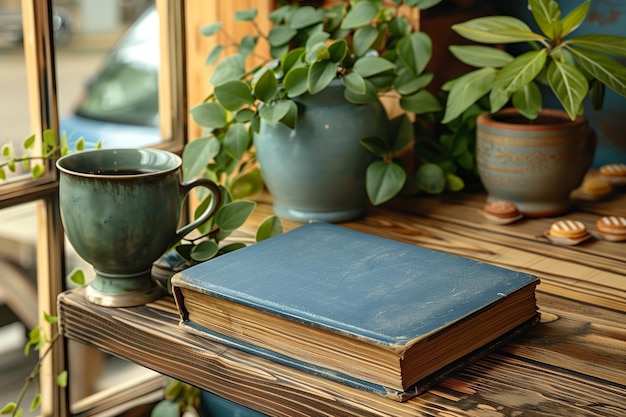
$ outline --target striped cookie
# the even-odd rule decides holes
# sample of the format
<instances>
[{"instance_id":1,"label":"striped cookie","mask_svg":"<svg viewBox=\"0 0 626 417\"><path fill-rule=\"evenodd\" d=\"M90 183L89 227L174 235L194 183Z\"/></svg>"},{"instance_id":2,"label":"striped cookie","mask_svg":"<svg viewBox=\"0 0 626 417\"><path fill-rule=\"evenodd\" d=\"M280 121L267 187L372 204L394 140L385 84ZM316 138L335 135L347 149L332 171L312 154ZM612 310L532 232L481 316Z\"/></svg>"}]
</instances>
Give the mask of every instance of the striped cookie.
<instances>
[{"instance_id":1,"label":"striped cookie","mask_svg":"<svg viewBox=\"0 0 626 417\"><path fill-rule=\"evenodd\" d=\"M606 177L626 177L626 164L613 163L615 164L609 164L601 166L599 170L599 174Z\"/></svg>"},{"instance_id":2,"label":"striped cookie","mask_svg":"<svg viewBox=\"0 0 626 417\"><path fill-rule=\"evenodd\" d=\"M571 239L578 239L583 237L587 235L587 231L586 227L582 222L574 220L562 220L554 223L552 225L549 232L552 236L561 237Z\"/></svg>"},{"instance_id":3,"label":"striped cookie","mask_svg":"<svg viewBox=\"0 0 626 417\"><path fill-rule=\"evenodd\" d=\"M608 237L617 238L626 238L626 218L619 216L604 216L598 220L596 226L597 232L604 236Z\"/></svg>"}]
</instances>

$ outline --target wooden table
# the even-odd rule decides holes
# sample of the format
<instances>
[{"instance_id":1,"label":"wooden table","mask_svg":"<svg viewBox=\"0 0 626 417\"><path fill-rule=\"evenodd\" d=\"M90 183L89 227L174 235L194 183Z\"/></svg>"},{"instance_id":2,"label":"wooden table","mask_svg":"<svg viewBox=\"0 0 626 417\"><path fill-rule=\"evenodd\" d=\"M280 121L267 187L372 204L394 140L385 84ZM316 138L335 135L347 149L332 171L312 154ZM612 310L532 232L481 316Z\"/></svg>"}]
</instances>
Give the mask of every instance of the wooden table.
<instances>
[{"instance_id":1,"label":"wooden table","mask_svg":"<svg viewBox=\"0 0 626 417\"><path fill-rule=\"evenodd\" d=\"M488 223L478 213L485 199L483 194L458 194L437 198L427 197L396 201L384 209L372 209L364 219L342 224L347 227L473 258L537 275L542 279L536 294L543 318L540 324L528 333L451 377L427 393L403 403L399 403L280 365L192 335L179 328L174 302L168 297L146 306L114 309L95 306L83 300L81 288L59 296L59 311L64 336L133 361L269 415L288 416L501 416L626 416L626 242L616 243L593 238L577 246L557 246L542 236L552 222L564 218L582 220L592 232L600 215L626 215L626 193L611 200L577 205L574 211L560 218L524 219L507 227ZM243 231L251 234L262 219L271 214L271 206L262 200ZM295 227L298 223L284 222L286 230Z\"/></svg>"}]
</instances>

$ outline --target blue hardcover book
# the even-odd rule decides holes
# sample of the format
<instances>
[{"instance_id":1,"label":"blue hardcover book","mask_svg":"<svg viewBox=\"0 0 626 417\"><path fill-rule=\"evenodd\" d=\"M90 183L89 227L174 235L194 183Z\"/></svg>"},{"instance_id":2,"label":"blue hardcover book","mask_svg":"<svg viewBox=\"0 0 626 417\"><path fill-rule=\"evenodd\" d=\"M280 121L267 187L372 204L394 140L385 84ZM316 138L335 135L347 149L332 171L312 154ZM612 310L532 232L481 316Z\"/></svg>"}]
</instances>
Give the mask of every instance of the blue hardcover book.
<instances>
[{"instance_id":1,"label":"blue hardcover book","mask_svg":"<svg viewBox=\"0 0 626 417\"><path fill-rule=\"evenodd\" d=\"M173 293L185 328L210 339L274 361L401 401L426 390L450 373L480 357L536 323L538 318L535 296L536 277L485 263L325 223L309 223L283 234L184 270L172 278Z\"/></svg>"}]
</instances>

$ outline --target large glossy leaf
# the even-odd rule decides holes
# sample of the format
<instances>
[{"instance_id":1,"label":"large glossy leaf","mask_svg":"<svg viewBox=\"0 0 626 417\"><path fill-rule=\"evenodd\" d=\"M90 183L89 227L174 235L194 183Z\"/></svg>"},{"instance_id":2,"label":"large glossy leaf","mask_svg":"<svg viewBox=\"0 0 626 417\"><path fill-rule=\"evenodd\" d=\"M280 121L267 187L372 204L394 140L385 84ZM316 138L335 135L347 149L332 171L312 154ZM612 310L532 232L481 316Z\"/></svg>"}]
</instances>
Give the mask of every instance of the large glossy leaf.
<instances>
[{"instance_id":1,"label":"large glossy leaf","mask_svg":"<svg viewBox=\"0 0 626 417\"><path fill-rule=\"evenodd\" d=\"M346 29L353 29L368 25L369 25L376 16L378 12L378 8L372 3L368 1L362 1L355 4L347 13L341 25L341 28Z\"/></svg>"},{"instance_id":2,"label":"large glossy leaf","mask_svg":"<svg viewBox=\"0 0 626 417\"><path fill-rule=\"evenodd\" d=\"M288 97L296 97L301 95L308 91L308 69L305 67L298 67L290 70L285 76L283 82L284 87L287 92Z\"/></svg>"},{"instance_id":3,"label":"large glossy leaf","mask_svg":"<svg viewBox=\"0 0 626 417\"><path fill-rule=\"evenodd\" d=\"M611 89L621 95L626 97L626 69L618 62L603 54L587 50L570 48L571 52L582 67L594 77Z\"/></svg>"},{"instance_id":4,"label":"large glossy leaf","mask_svg":"<svg viewBox=\"0 0 626 417\"><path fill-rule=\"evenodd\" d=\"M566 45L573 45L587 49L619 56L626 57L626 38L620 36L598 34L594 35L583 35L567 40Z\"/></svg>"},{"instance_id":5,"label":"large glossy leaf","mask_svg":"<svg viewBox=\"0 0 626 417\"><path fill-rule=\"evenodd\" d=\"M199 262L203 262L213 258L217 255L218 251L218 246L216 242L206 240L199 243L191 248L190 257L195 261Z\"/></svg>"},{"instance_id":6,"label":"large glossy leaf","mask_svg":"<svg viewBox=\"0 0 626 417\"><path fill-rule=\"evenodd\" d=\"M558 60L552 60L548 68L547 75L548 82L552 90L572 120L576 118L581 109L582 103L588 91L588 82L582 73L573 65L567 62L563 62Z\"/></svg>"},{"instance_id":7,"label":"large glossy leaf","mask_svg":"<svg viewBox=\"0 0 626 417\"><path fill-rule=\"evenodd\" d=\"M533 51L529 51L517 57L506 65L498 72L494 82L494 86L504 89L506 92L511 94L523 87L533 80L545 66L548 52L544 49Z\"/></svg>"},{"instance_id":8,"label":"large glossy leaf","mask_svg":"<svg viewBox=\"0 0 626 417\"><path fill-rule=\"evenodd\" d=\"M529 26L519 19L508 16L489 16L472 19L463 23L452 25L452 29L460 35L472 41L495 44L502 43L509 43L540 40L544 38L540 35L533 33Z\"/></svg>"},{"instance_id":9,"label":"large glossy leaf","mask_svg":"<svg viewBox=\"0 0 626 417\"><path fill-rule=\"evenodd\" d=\"M405 110L419 115L429 113L440 111L442 107L440 103L433 94L426 90L422 90L413 94L401 97L400 102L400 106Z\"/></svg>"},{"instance_id":10,"label":"large glossy leaf","mask_svg":"<svg viewBox=\"0 0 626 417\"><path fill-rule=\"evenodd\" d=\"M245 109L241 109L235 113L233 119L241 123L247 123L251 121L255 114L255 111L249 108L243 108Z\"/></svg>"},{"instance_id":11,"label":"large glossy leaf","mask_svg":"<svg viewBox=\"0 0 626 417\"><path fill-rule=\"evenodd\" d=\"M274 26L270 31L268 36L268 40L271 46L279 46L284 45L291 41L296 34L298 34L296 30L285 25L280 25L278 26Z\"/></svg>"},{"instance_id":12,"label":"large glossy leaf","mask_svg":"<svg viewBox=\"0 0 626 417\"><path fill-rule=\"evenodd\" d=\"M363 77L366 78L389 71L395 70L396 68L395 64L385 59L380 57L370 56L366 56L358 59L355 63L353 69L354 71Z\"/></svg>"},{"instance_id":13,"label":"large glossy leaf","mask_svg":"<svg viewBox=\"0 0 626 417\"><path fill-rule=\"evenodd\" d=\"M228 110L233 111L237 110L246 105L253 105L253 97L249 86L245 82L237 80L230 81L215 87L214 92L215 96L223 107Z\"/></svg>"},{"instance_id":14,"label":"large glossy leaf","mask_svg":"<svg viewBox=\"0 0 626 417\"><path fill-rule=\"evenodd\" d=\"M233 199L238 200L252 197L262 191L264 183L259 168L254 168L254 169L247 171L242 174L237 176L232 182L229 188L232 195Z\"/></svg>"},{"instance_id":15,"label":"large glossy leaf","mask_svg":"<svg viewBox=\"0 0 626 417\"><path fill-rule=\"evenodd\" d=\"M345 39L341 39L332 43L328 47L329 56L329 60L335 63L339 63L343 61L346 56L348 55L349 51L348 45Z\"/></svg>"},{"instance_id":16,"label":"large glossy leaf","mask_svg":"<svg viewBox=\"0 0 626 417\"><path fill-rule=\"evenodd\" d=\"M366 92L366 88L365 81L362 76L354 72L350 72L342 76L341 79L344 86L348 89L357 94L363 94Z\"/></svg>"},{"instance_id":17,"label":"large glossy leaf","mask_svg":"<svg viewBox=\"0 0 626 417\"><path fill-rule=\"evenodd\" d=\"M243 225L253 211L256 205L253 201L239 200L224 205L219 209L215 216L215 221L223 231L233 231Z\"/></svg>"},{"instance_id":18,"label":"large glossy leaf","mask_svg":"<svg viewBox=\"0 0 626 417\"><path fill-rule=\"evenodd\" d=\"M445 113L442 123L449 123L458 117L474 103L489 92L492 87L497 71L493 68L482 68L463 75L455 80L448 95Z\"/></svg>"},{"instance_id":19,"label":"large glossy leaf","mask_svg":"<svg viewBox=\"0 0 626 417\"><path fill-rule=\"evenodd\" d=\"M489 108L492 113L496 112L504 107L508 102L512 93L508 92L503 88L496 87L494 86L491 90L489 94Z\"/></svg>"},{"instance_id":20,"label":"large glossy leaf","mask_svg":"<svg viewBox=\"0 0 626 417\"><path fill-rule=\"evenodd\" d=\"M225 135L223 145L228 154L234 159L240 160L249 147L251 142L247 127L241 123L232 124Z\"/></svg>"},{"instance_id":21,"label":"large glossy leaf","mask_svg":"<svg viewBox=\"0 0 626 417\"><path fill-rule=\"evenodd\" d=\"M260 116L270 125L275 124L278 122L289 112L290 108L289 100L276 101L278 102L267 103L259 107L259 112Z\"/></svg>"},{"instance_id":22,"label":"large glossy leaf","mask_svg":"<svg viewBox=\"0 0 626 417\"><path fill-rule=\"evenodd\" d=\"M254 87L254 96L263 102L267 103L273 100L276 96L278 89L278 84L276 78L274 74L271 70L267 69L263 73L259 78L256 83Z\"/></svg>"},{"instance_id":23,"label":"large glossy leaf","mask_svg":"<svg viewBox=\"0 0 626 417\"><path fill-rule=\"evenodd\" d=\"M282 57L282 66L285 73L289 71L293 68L299 66L303 66L304 64L302 60L305 52L305 48L302 47L291 50Z\"/></svg>"},{"instance_id":24,"label":"large glossy leaf","mask_svg":"<svg viewBox=\"0 0 626 417\"><path fill-rule=\"evenodd\" d=\"M349 89L345 89L344 96L349 102L357 104L361 104L374 102L378 100L378 95L375 87L369 80L364 80L365 84L366 90L364 94L359 94Z\"/></svg>"},{"instance_id":25,"label":"large glossy leaf","mask_svg":"<svg viewBox=\"0 0 626 417\"><path fill-rule=\"evenodd\" d=\"M295 129L296 127L298 115L298 107L294 101L288 100L284 100L288 105L288 110L284 116L280 119L280 123L291 129Z\"/></svg>"},{"instance_id":26,"label":"large glossy leaf","mask_svg":"<svg viewBox=\"0 0 626 417\"><path fill-rule=\"evenodd\" d=\"M402 38L398 43L397 48L400 59L409 70L416 76L423 72L431 57L432 53L432 43L430 37L423 32L414 32L409 36Z\"/></svg>"},{"instance_id":27,"label":"large glossy leaf","mask_svg":"<svg viewBox=\"0 0 626 417\"><path fill-rule=\"evenodd\" d=\"M227 120L226 112L222 106L215 102L208 102L197 105L190 109L190 113L196 123L211 130L226 126Z\"/></svg>"},{"instance_id":28,"label":"large glossy leaf","mask_svg":"<svg viewBox=\"0 0 626 417\"><path fill-rule=\"evenodd\" d=\"M560 39L562 30L561 19L561 12L556 0L529 0L528 3L532 14L541 31L550 39Z\"/></svg>"},{"instance_id":29,"label":"large glossy leaf","mask_svg":"<svg viewBox=\"0 0 626 417\"><path fill-rule=\"evenodd\" d=\"M376 40L378 36L378 31L375 27L371 26L365 26L356 30L353 37L353 47L355 54L357 57L365 55L369 51Z\"/></svg>"},{"instance_id":30,"label":"large glossy leaf","mask_svg":"<svg viewBox=\"0 0 626 417\"><path fill-rule=\"evenodd\" d=\"M590 4L590 0L586 0L569 13L562 21L562 36L566 36L578 28L584 21L587 15Z\"/></svg>"},{"instance_id":31,"label":"large glossy leaf","mask_svg":"<svg viewBox=\"0 0 626 417\"><path fill-rule=\"evenodd\" d=\"M210 83L216 86L229 81L242 79L245 75L245 61L243 56L239 55L232 55L223 58L216 66L210 79Z\"/></svg>"},{"instance_id":32,"label":"large glossy leaf","mask_svg":"<svg viewBox=\"0 0 626 417\"><path fill-rule=\"evenodd\" d=\"M305 61L311 63L321 60L328 60L330 57L330 53L326 45L326 41L330 36L330 34L323 32L318 32L309 37L306 42L305 47Z\"/></svg>"},{"instance_id":33,"label":"large glossy leaf","mask_svg":"<svg viewBox=\"0 0 626 417\"><path fill-rule=\"evenodd\" d=\"M323 12L314 8L310 6L304 6L295 10L288 25L293 29L298 30L321 23L324 17Z\"/></svg>"},{"instance_id":34,"label":"large glossy leaf","mask_svg":"<svg viewBox=\"0 0 626 417\"><path fill-rule=\"evenodd\" d=\"M198 138L188 143L184 148L182 158L182 163L184 178L185 182L200 175L210 161L219 153L220 145L218 139L213 136Z\"/></svg>"},{"instance_id":35,"label":"large glossy leaf","mask_svg":"<svg viewBox=\"0 0 626 417\"><path fill-rule=\"evenodd\" d=\"M478 45L465 45L461 46L457 45L451 45L449 48L450 52L458 59L465 64L479 68L490 67L500 68L512 61L514 57L505 51L497 48Z\"/></svg>"},{"instance_id":36,"label":"large glossy leaf","mask_svg":"<svg viewBox=\"0 0 626 417\"><path fill-rule=\"evenodd\" d=\"M533 81L521 89L515 92L512 97L512 105L525 117L532 120L536 119L538 116L542 106L542 96L539 88Z\"/></svg>"},{"instance_id":37,"label":"large glossy leaf","mask_svg":"<svg viewBox=\"0 0 626 417\"><path fill-rule=\"evenodd\" d=\"M403 186L406 179L406 174L404 169L396 163L390 162L386 162L378 160L369 165L366 172L366 186L368 197L373 205L379 205L389 200L399 193Z\"/></svg>"},{"instance_id":38,"label":"large glossy leaf","mask_svg":"<svg viewBox=\"0 0 626 417\"><path fill-rule=\"evenodd\" d=\"M308 89L311 94L315 94L325 89L336 76L337 74L337 65L330 61L321 61L319 62L315 62L309 69L308 75L307 77Z\"/></svg>"},{"instance_id":39,"label":"large glossy leaf","mask_svg":"<svg viewBox=\"0 0 626 417\"><path fill-rule=\"evenodd\" d=\"M264 240L278 235L283 233L283 228L281 220L278 216L273 215L268 217L263 220L257 229L255 236L256 243Z\"/></svg>"}]
</instances>

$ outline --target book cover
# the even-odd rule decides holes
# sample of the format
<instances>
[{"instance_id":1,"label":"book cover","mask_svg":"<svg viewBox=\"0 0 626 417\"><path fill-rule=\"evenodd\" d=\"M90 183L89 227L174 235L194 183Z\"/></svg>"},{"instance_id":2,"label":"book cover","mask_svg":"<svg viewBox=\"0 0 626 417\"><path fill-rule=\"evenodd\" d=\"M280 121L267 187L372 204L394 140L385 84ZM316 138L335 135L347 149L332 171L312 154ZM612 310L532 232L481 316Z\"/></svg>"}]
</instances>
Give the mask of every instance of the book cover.
<instances>
[{"instance_id":1,"label":"book cover","mask_svg":"<svg viewBox=\"0 0 626 417\"><path fill-rule=\"evenodd\" d=\"M213 339L268 358L374 391L392 392L400 400L416 393L415 384L425 385L426 375L442 374L447 369L510 337L535 322L537 317L534 290L538 280L535 276L326 223L310 223L283 234L184 270L171 279L182 326ZM329 341L318 349L316 343L327 337ZM473 334L483 332L483 337L473 340ZM430 352L429 359L418 357ZM263 330L254 334L256 325ZM360 353L355 355L350 352L352 348Z\"/></svg>"}]
</instances>

